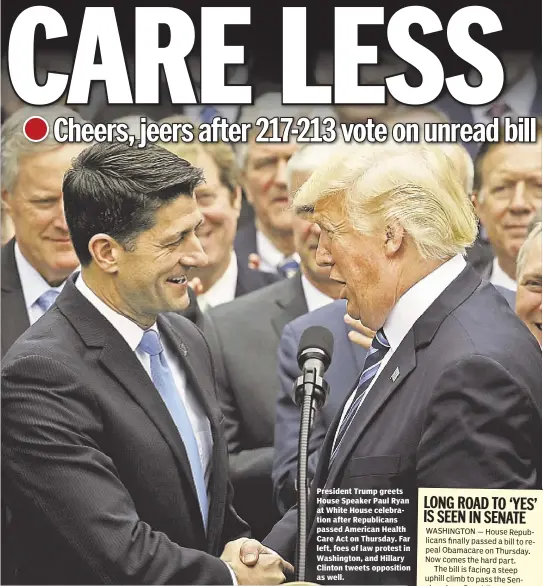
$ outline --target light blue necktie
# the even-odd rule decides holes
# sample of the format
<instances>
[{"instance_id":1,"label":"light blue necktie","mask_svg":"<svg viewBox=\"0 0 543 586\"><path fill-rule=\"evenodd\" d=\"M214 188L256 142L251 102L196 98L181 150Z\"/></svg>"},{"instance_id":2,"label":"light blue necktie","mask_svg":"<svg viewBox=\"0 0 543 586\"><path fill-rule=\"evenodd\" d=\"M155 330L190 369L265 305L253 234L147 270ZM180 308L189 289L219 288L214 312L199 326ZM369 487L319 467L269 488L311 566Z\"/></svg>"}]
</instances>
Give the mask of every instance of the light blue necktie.
<instances>
[{"instance_id":1,"label":"light blue necktie","mask_svg":"<svg viewBox=\"0 0 543 586\"><path fill-rule=\"evenodd\" d=\"M221 116L220 112L213 106L205 106L200 113L200 122L207 123L212 123L213 119Z\"/></svg>"},{"instance_id":2,"label":"light blue necktie","mask_svg":"<svg viewBox=\"0 0 543 586\"><path fill-rule=\"evenodd\" d=\"M178 429L186 450L189 460L202 514L204 526L207 530L208 503L205 479L195 435L182 399L179 394L171 371L166 361L158 332L154 330L146 330L138 347L150 355L151 377L167 407Z\"/></svg>"},{"instance_id":3,"label":"light blue necktie","mask_svg":"<svg viewBox=\"0 0 543 586\"><path fill-rule=\"evenodd\" d=\"M371 383L378 371L381 363L384 357L390 348L390 346L382 328L377 332L368 351L364 364L363 371L359 379L359 383L354 398L339 427L329 462L329 467L331 467L343 439L349 426L352 422L359 408L366 396Z\"/></svg>"},{"instance_id":4,"label":"light blue necktie","mask_svg":"<svg viewBox=\"0 0 543 586\"><path fill-rule=\"evenodd\" d=\"M49 289L42 294L35 302L38 307L45 313L52 306L60 292L54 289Z\"/></svg>"}]
</instances>

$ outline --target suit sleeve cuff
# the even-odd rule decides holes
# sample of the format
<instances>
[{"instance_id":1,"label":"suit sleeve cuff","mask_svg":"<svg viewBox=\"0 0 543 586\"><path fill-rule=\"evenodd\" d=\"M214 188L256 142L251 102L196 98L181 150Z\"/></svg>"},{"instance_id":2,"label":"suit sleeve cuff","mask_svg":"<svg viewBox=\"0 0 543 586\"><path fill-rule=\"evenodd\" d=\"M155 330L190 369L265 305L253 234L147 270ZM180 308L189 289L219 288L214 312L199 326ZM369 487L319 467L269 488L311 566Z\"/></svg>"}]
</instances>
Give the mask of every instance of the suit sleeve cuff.
<instances>
[{"instance_id":1,"label":"suit sleeve cuff","mask_svg":"<svg viewBox=\"0 0 543 586\"><path fill-rule=\"evenodd\" d=\"M226 562L224 562L226 565L230 573L232 578L232 582L234 586L238 586L238 584L236 576L233 570L230 565Z\"/></svg>"}]
</instances>

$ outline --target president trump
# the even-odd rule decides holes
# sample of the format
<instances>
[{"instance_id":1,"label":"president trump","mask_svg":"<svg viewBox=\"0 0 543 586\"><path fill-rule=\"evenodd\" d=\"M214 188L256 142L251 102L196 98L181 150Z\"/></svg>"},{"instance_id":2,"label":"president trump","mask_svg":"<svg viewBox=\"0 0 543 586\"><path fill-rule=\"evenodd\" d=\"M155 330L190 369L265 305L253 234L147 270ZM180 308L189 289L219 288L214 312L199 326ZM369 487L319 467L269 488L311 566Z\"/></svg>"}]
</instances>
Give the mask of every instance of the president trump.
<instances>
[{"instance_id":1,"label":"president trump","mask_svg":"<svg viewBox=\"0 0 543 586\"><path fill-rule=\"evenodd\" d=\"M368 519L363 533L380 537L400 526L409 545L401 563L381 573L360 554L360 562L349 564L357 569L343 572L343 584L416 584L417 488L422 487L530 489L541 488L541 351L534 337L492 285L484 281L464 259L465 251L474 242L478 228L473 208L451 161L438 146L390 143L343 147L303 185L292 201L298 212L306 212L321 228L316 262L330 268L330 277L342 284L348 313L376 332L360 376L328 430L310 492L307 580L328 583L327 573L317 560L317 534L333 524L340 531L341 523L319 519L317 498L326 489L355 496L355 489L399 494L410 503L398 508L391 526ZM295 559L297 509L292 508L263 542L288 560Z\"/></svg>"}]
</instances>

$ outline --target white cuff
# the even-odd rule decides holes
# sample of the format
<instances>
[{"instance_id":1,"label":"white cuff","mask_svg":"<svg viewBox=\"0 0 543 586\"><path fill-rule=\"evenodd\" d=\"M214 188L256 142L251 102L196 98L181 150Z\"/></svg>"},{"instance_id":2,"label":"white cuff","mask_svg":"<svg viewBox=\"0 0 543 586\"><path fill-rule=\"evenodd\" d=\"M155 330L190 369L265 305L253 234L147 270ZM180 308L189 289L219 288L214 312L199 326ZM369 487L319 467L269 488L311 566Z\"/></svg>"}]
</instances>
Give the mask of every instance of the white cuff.
<instances>
[{"instance_id":1,"label":"white cuff","mask_svg":"<svg viewBox=\"0 0 543 586\"><path fill-rule=\"evenodd\" d=\"M226 565L231 574L233 583L234 586L238 586L238 584L236 576L233 570L230 565L226 562L224 562Z\"/></svg>"}]
</instances>

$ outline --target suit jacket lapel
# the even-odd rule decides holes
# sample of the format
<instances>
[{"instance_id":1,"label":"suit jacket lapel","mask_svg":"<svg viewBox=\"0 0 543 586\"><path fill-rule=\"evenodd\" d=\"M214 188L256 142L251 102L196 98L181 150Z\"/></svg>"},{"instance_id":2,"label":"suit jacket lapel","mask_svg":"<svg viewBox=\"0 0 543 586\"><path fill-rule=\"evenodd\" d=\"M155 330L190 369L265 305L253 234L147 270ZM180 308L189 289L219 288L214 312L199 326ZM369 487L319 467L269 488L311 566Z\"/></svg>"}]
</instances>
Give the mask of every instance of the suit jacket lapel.
<instances>
[{"instance_id":1,"label":"suit jacket lapel","mask_svg":"<svg viewBox=\"0 0 543 586\"><path fill-rule=\"evenodd\" d=\"M2 357L22 333L30 327L30 323L27 311L17 267L14 250L15 240L11 239L2 249L1 277L2 301Z\"/></svg>"},{"instance_id":2,"label":"suit jacket lapel","mask_svg":"<svg viewBox=\"0 0 543 586\"><path fill-rule=\"evenodd\" d=\"M411 329L391 357L375 381L346 432L327 478L326 485L332 486L340 470L361 436L362 436L366 428L395 391L399 388L416 365L414 338L413 330Z\"/></svg>"},{"instance_id":3,"label":"suit jacket lapel","mask_svg":"<svg viewBox=\"0 0 543 586\"><path fill-rule=\"evenodd\" d=\"M284 294L275 301L281 310L276 316L272 318L272 324L279 337L280 337L286 324L304 314L308 311L307 305L301 281L301 274L299 273L289 279L284 279L285 285Z\"/></svg>"}]
</instances>

